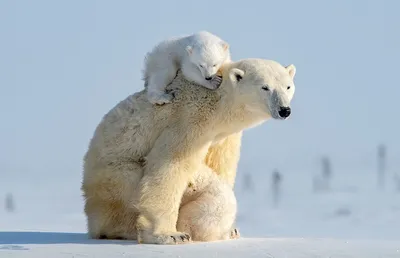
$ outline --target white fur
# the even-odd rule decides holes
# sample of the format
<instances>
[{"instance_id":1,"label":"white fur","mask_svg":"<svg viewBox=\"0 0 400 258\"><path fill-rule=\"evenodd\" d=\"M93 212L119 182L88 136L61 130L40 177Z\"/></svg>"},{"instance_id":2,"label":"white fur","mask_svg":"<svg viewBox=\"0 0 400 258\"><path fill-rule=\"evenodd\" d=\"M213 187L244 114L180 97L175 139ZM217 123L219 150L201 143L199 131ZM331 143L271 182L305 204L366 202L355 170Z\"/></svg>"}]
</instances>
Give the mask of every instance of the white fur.
<instances>
[{"instance_id":1,"label":"white fur","mask_svg":"<svg viewBox=\"0 0 400 258\"><path fill-rule=\"evenodd\" d=\"M194 180L205 164L213 170L218 178L233 188L239 159L242 132L271 118L284 119L277 114L283 105L289 106L294 93L294 66L284 67L277 62L259 59L247 59L223 65L222 70L223 81L218 89L211 91L187 81L180 72L167 88L174 91L176 95L175 100L169 105L157 106L149 103L144 90L132 95L122 101L106 114L96 129L84 159L84 170L82 188L85 199L85 213L88 219L88 230L91 237L98 238L104 235L108 238L117 238L138 239L140 243L172 244L183 242L187 233L176 230L179 215L186 217L180 211L188 184ZM205 226L209 232L222 232L229 226L233 205L224 205L228 223L210 231L209 227L214 224L211 219ZM211 192L203 204L188 209L198 209L205 206L211 209L219 206L212 206L219 197ZM233 203L231 193L225 191L225 187L219 184L218 188L226 204ZM195 228L194 233L206 238L201 228ZM267 84L269 91L263 89Z\"/></svg>"},{"instance_id":2,"label":"white fur","mask_svg":"<svg viewBox=\"0 0 400 258\"><path fill-rule=\"evenodd\" d=\"M144 73L145 87L147 87L147 96L149 101L154 104L161 104L170 103L173 97L172 95L165 92L165 88L173 79L176 75L178 69L182 69L183 75L189 80L210 89L216 89L221 84L221 79L216 76L218 69L225 63L231 61L229 48L228 44L218 37L206 31L201 31L188 36L176 37L165 40L156 45L151 52L147 53L145 60ZM213 78L207 81L206 78Z\"/></svg>"},{"instance_id":3,"label":"white fur","mask_svg":"<svg viewBox=\"0 0 400 258\"><path fill-rule=\"evenodd\" d=\"M188 233L194 241L209 241L226 240L231 238L232 230L236 215L237 209L237 202L233 190L228 183L222 180L207 166L203 165L199 172L195 176L184 193L179 214L177 225L177 230Z\"/></svg>"}]
</instances>

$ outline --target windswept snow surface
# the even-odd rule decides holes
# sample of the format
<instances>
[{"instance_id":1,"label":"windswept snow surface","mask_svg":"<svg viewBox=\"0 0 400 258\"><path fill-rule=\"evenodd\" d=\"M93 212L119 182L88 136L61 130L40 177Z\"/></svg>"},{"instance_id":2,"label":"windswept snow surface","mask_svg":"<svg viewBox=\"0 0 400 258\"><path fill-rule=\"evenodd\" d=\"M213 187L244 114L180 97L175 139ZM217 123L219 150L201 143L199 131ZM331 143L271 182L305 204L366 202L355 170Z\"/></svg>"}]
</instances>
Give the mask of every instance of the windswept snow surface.
<instances>
[{"instance_id":1,"label":"windswept snow surface","mask_svg":"<svg viewBox=\"0 0 400 258\"><path fill-rule=\"evenodd\" d=\"M61 177L54 175L23 177L16 172L0 182L1 205L7 193L12 192L15 203L15 211L10 213L0 208L0 257L134 257L287 257L291 258L304 257L353 257L362 258L369 257L400 258L400 195L391 184L387 184L385 191L377 191L375 174L371 171L341 171L334 174L329 191L318 193L312 191L312 174L306 172L284 173L280 193L280 201L275 208L272 201L271 173L265 173L258 167L253 167L251 173L253 188L245 190L243 176L239 171L235 190L239 204L237 223L242 235L242 239L212 243L196 243L187 245L171 246L143 245L128 241L89 240L86 235L86 224L80 190L80 173L70 177Z\"/></svg>"},{"instance_id":2,"label":"windswept snow surface","mask_svg":"<svg viewBox=\"0 0 400 258\"><path fill-rule=\"evenodd\" d=\"M146 257L192 257L196 258L217 257L239 257L254 258L265 257L276 258L280 257L301 258L324 257L355 257L364 258L375 257L396 258L400 257L398 242L390 241L361 241L357 240L349 241L329 239L311 239L247 238L222 242L206 243L196 243L184 245L169 246L149 245L139 245L134 242L126 241L87 240L86 234L68 233L22 232L1 232L0 237L0 257L54 257L58 258L71 257Z\"/></svg>"}]
</instances>

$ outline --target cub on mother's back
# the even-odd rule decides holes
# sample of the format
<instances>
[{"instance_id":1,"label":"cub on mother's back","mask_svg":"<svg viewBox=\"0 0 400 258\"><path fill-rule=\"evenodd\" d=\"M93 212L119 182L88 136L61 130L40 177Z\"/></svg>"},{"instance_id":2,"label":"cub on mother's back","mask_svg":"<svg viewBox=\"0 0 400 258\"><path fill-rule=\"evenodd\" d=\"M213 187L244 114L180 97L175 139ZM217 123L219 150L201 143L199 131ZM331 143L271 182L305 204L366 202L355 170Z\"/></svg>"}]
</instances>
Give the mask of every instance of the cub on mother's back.
<instances>
[{"instance_id":1,"label":"cub on mother's back","mask_svg":"<svg viewBox=\"0 0 400 258\"><path fill-rule=\"evenodd\" d=\"M295 91L294 78L297 69L292 65L284 66L271 60L253 59L246 59L224 65L222 71L224 80L217 90L208 90L184 79L180 72L167 88L176 91L176 100L168 105L161 106L153 105L147 101L145 91L136 93L121 102L105 115L95 131L84 159L84 172L82 184L85 200L85 213L88 219L88 231L91 238L98 238L104 235L110 238L138 239L143 243L170 244L186 242L188 230L195 239L204 239L211 226L216 224L222 227L212 232L219 236L226 235L231 222L223 218L223 224L215 223L215 217L204 216L210 220L204 222L198 211L205 211L215 215L215 210L220 211L220 204L217 200L222 196L220 191L210 193L210 184L204 184L201 188L209 192L209 197L201 195L201 204L196 197L193 204L188 201L185 215L182 199L190 182L196 182L196 174L206 166L220 178L223 183L216 188L227 194L224 199L230 218L235 216L235 201L232 191L225 191L233 188L238 164L242 131L259 124L271 118L285 120L291 115L290 103ZM214 207L214 211L207 210ZM143 157L146 161L143 166Z\"/></svg>"},{"instance_id":2,"label":"cub on mother's back","mask_svg":"<svg viewBox=\"0 0 400 258\"><path fill-rule=\"evenodd\" d=\"M212 33L205 31L201 31L191 35L171 38L163 41L158 44L146 55L145 62L144 73L145 87L147 87L147 98L153 104L162 104L169 103L174 99L172 95L165 92L166 87L173 79L176 75L178 69L181 69L184 76L188 80L210 89L215 89L219 87L222 81L222 76L217 76L217 72L223 64L231 61L229 47L227 43Z\"/></svg>"}]
</instances>

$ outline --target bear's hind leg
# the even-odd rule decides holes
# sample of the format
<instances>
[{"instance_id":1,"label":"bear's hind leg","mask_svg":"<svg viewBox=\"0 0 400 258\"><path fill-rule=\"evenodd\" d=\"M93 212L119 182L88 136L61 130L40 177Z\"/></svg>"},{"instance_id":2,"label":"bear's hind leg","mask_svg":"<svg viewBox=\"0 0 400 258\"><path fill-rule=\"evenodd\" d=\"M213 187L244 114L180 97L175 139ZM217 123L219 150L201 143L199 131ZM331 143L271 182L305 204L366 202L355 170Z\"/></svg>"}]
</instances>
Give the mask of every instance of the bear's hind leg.
<instances>
[{"instance_id":1,"label":"bear's hind leg","mask_svg":"<svg viewBox=\"0 0 400 258\"><path fill-rule=\"evenodd\" d=\"M81 187L85 200L84 207L84 211L87 217L87 221L88 233L91 238L98 239L102 238L115 239L119 238L133 240L137 239L136 223L138 212L135 206L137 202L135 193L138 185L143 175L142 167L138 164L129 162L118 166L108 166L97 170L93 170L94 168L88 166L84 168L91 173L87 173L94 176L85 176ZM89 171L91 169L94 171Z\"/></svg>"},{"instance_id":2,"label":"bear's hind leg","mask_svg":"<svg viewBox=\"0 0 400 258\"><path fill-rule=\"evenodd\" d=\"M94 239L112 239L133 240L137 240L136 221L138 214L137 212L127 210L122 203L116 202L110 202L108 203L104 201L99 205L95 205L95 209L91 209L92 202L88 200L85 205L85 210L87 214L88 218L88 228L89 236Z\"/></svg>"}]
</instances>

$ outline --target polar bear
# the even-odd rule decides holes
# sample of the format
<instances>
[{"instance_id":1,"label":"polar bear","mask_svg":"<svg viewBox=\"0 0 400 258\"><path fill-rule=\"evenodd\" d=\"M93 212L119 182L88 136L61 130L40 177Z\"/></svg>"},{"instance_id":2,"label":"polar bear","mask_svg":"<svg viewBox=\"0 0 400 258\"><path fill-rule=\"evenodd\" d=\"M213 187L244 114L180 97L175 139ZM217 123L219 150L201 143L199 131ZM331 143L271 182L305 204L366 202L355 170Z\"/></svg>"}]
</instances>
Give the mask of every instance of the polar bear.
<instances>
[{"instance_id":1,"label":"polar bear","mask_svg":"<svg viewBox=\"0 0 400 258\"><path fill-rule=\"evenodd\" d=\"M147 99L145 91L135 93L119 103L105 115L96 129L84 159L84 172L82 186L85 199L85 210L88 220L88 230L91 237L96 239L105 234L108 238L118 238L137 239L141 243L168 244L182 243L190 238L187 232L177 231L177 227L185 229L185 218L177 225L184 194L188 191L187 187L201 169L204 163L214 171L216 175L233 189L240 152L242 131L260 124L269 119L286 119L291 115L290 103L295 91L294 78L296 71L295 65L283 66L275 61L252 58L226 64L221 69L223 81L219 89L211 90L189 81L179 72L167 89L175 94L175 100L171 104L162 106L152 105Z\"/></svg>"},{"instance_id":2,"label":"polar bear","mask_svg":"<svg viewBox=\"0 0 400 258\"><path fill-rule=\"evenodd\" d=\"M207 31L200 31L191 35L171 38L165 40L156 45L145 57L144 73L143 77L146 83L148 100L152 103L161 105L172 101L173 95L165 92L165 88L174 78L178 69L181 69L184 76L189 80L210 89L215 89L219 87L222 81L221 76L217 76L217 72L224 63L231 61L229 48L229 44L217 36Z\"/></svg>"},{"instance_id":3,"label":"polar bear","mask_svg":"<svg viewBox=\"0 0 400 258\"><path fill-rule=\"evenodd\" d=\"M233 190L228 183L220 179L213 170L203 163L200 170L195 175L183 194L177 222L177 230L188 234L185 240L204 241L210 241L225 240L239 237L237 229L233 228L236 216L237 208L236 198Z\"/></svg>"}]
</instances>

